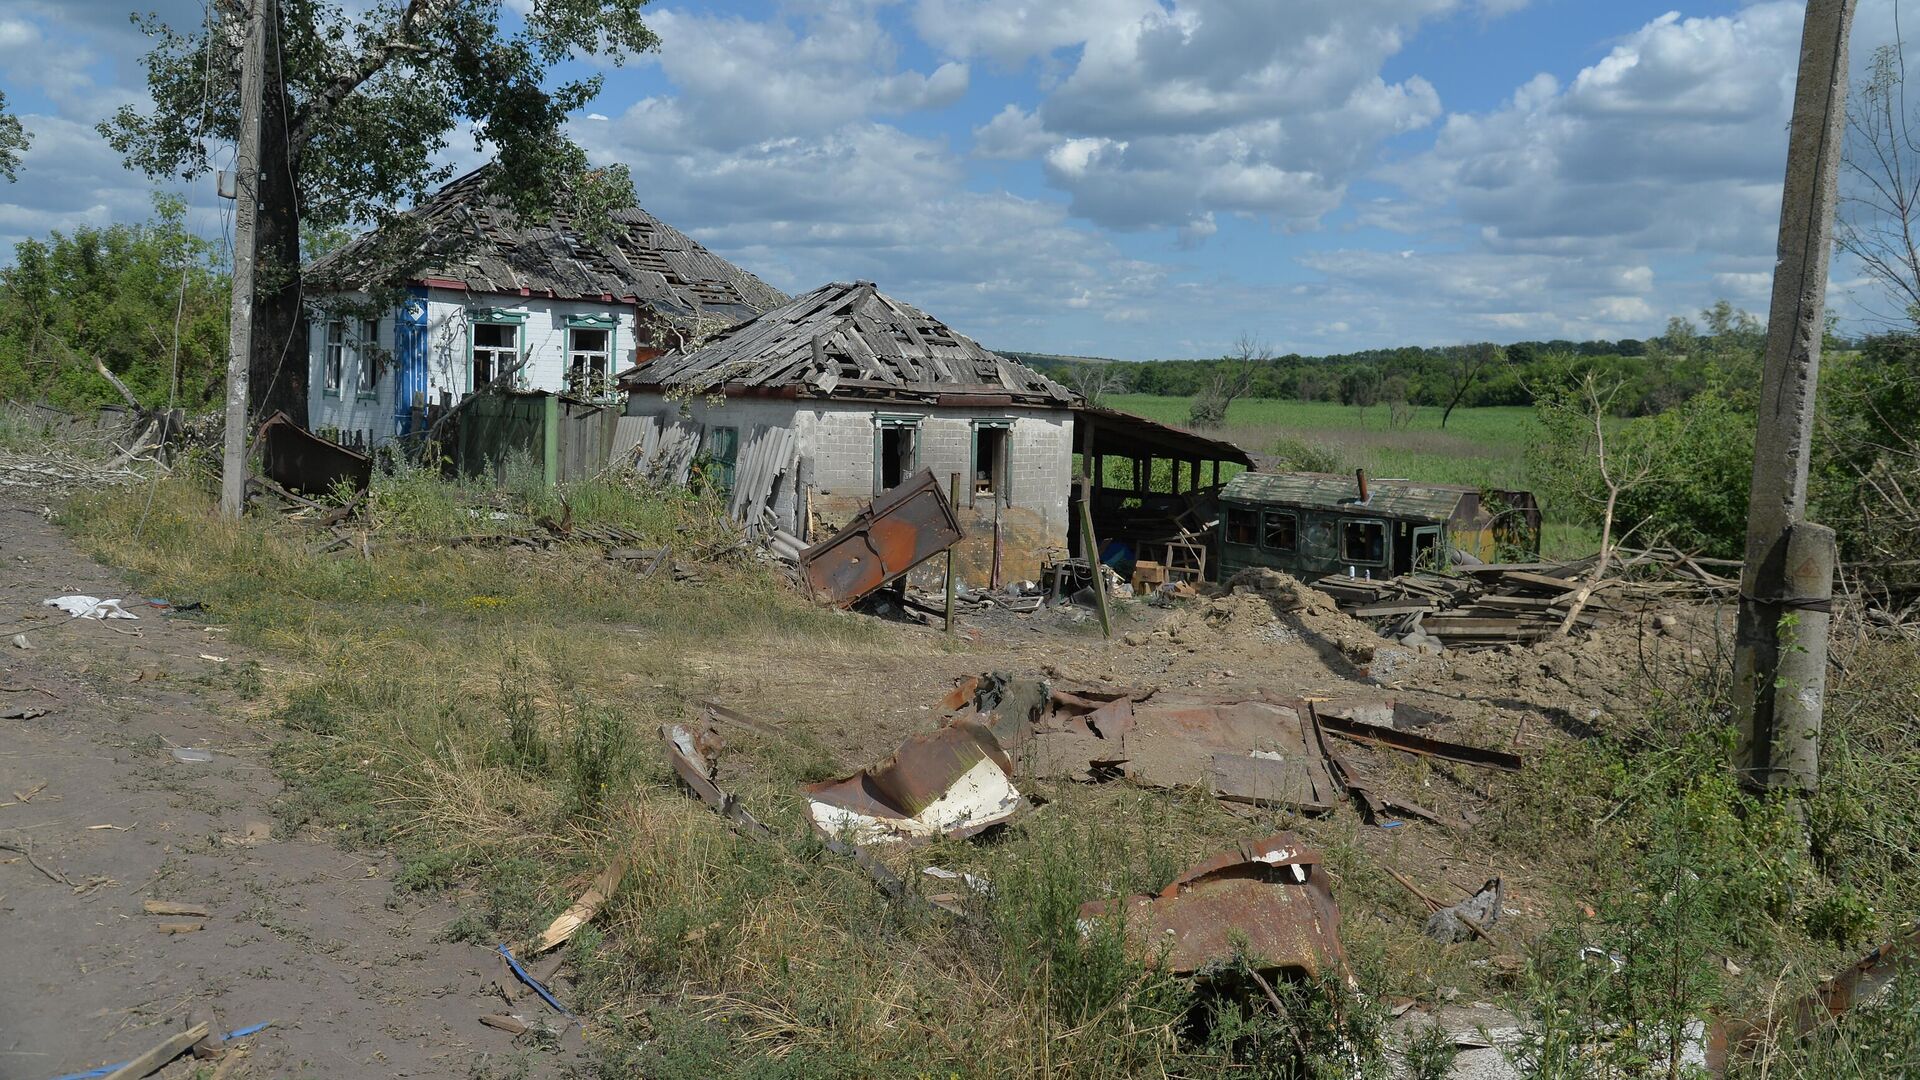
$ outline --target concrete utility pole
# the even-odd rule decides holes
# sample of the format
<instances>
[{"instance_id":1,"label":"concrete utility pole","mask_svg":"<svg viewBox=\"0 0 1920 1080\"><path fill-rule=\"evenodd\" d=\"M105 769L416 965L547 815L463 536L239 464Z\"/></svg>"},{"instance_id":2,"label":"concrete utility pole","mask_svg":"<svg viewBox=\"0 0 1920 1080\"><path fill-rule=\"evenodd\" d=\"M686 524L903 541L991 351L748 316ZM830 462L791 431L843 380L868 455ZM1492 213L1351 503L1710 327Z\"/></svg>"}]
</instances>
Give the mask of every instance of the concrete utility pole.
<instances>
[{"instance_id":1,"label":"concrete utility pole","mask_svg":"<svg viewBox=\"0 0 1920 1080\"><path fill-rule=\"evenodd\" d=\"M1844 128L1849 35L1856 0L1808 0L1804 24L1780 220L1777 259L1767 332L1736 639L1734 697L1741 730L1740 756L1744 781L1755 789L1807 795L1817 788L1830 600L1836 555L1833 531L1804 520L1835 203Z\"/></svg>"},{"instance_id":2,"label":"concrete utility pole","mask_svg":"<svg viewBox=\"0 0 1920 1080\"><path fill-rule=\"evenodd\" d=\"M251 354L256 246L255 225L258 202L258 169L268 6L274 0L250 0L240 85L241 112L235 166L234 246L221 496L221 516L236 520L244 512L249 391L249 358Z\"/></svg>"}]
</instances>

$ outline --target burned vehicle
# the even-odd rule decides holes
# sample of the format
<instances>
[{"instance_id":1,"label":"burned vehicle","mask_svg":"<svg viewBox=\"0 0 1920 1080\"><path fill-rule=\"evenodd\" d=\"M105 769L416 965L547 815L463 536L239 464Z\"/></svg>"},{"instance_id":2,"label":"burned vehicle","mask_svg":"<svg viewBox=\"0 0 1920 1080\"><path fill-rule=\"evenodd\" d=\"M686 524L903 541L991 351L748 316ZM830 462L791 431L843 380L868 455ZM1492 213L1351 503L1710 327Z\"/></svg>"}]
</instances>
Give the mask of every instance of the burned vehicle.
<instances>
[{"instance_id":1,"label":"burned vehicle","mask_svg":"<svg viewBox=\"0 0 1920 1080\"><path fill-rule=\"evenodd\" d=\"M1530 492L1371 479L1358 470L1352 477L1313 473L1242 473L1232 478L1221 492L1217 530L1219 571L1222 581L1242 570L1266 566L1308 581L1332 574L1368 578L1394 577L1420 569L1440 569L1462 562L1530 561L1538 557L1542 513Z\"/></svg>"}]
</instances>

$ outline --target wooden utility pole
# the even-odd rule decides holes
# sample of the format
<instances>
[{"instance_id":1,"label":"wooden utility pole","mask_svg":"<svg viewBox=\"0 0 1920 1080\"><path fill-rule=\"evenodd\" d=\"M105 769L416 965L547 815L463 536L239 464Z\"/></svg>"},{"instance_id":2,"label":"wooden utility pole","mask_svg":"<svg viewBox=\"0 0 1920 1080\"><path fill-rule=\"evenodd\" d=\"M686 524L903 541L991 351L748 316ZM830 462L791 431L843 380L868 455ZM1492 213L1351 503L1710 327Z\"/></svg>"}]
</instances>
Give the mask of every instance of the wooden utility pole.
<instances>
[{"instance_id":1,"label":"wooden utility pole","mask_svg":"<svg viewBox=\"0 0 1920 1080\"><path fill-rule=\"evenodd\" d=\"M236 520L244 512L249 391L249 360L251 352L256 251L255 226L258 203L258 171L268 7L275 0L249 0L244 50L241 55L240 120L236 151L233 265L221 496L221 516Z\"/></svg>"},{"instance_id":2,"label":"wooden utility pole","mask_svg":"<svg viewBox=\"0 0 1920 1080\"><path fill-rule=\"evenodd\" d=\"M1775 274L1767 331L1736 638L1734 696L1740 730L1741 776L1754 789L1804 795L1816 790L1835 544L1832 530L1804 520L1835 203L1844 129L1849 34L1856 0L1808 0L1788 147Z\"/></svg>"}]
</instances>

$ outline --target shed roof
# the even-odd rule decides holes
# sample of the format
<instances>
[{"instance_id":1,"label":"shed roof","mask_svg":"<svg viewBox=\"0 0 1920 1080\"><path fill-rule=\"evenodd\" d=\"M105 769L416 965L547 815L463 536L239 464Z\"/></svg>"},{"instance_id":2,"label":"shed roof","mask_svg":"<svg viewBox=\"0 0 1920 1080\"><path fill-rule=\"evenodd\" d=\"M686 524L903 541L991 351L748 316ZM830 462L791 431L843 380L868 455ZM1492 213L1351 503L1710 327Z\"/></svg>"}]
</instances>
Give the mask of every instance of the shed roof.
<instances>
[{"instance_id":1,"label":"shed roof","mask_svg":"<svg viewBox=\"0 0 1920 1080\"><path fill-rule=\"evenodd\" d=\"M494 166L488 165L455 180L408 211L391 228L366 233L316 260L307 271L309 287L341 292L409 281L447 280L476 293L541 296L562 299L609 299L641 305L674 323L689 326L706 319L735 323L786 302L787 296L636 206L612 211L616 235L596 243L564 212L545 224L526 225L487 188Z\"/></svg>"},{"instance_id":2,"label":"shed roof","mask_svg":"<svg viewBox=\"0 0 1920 1080\"><path fill-rule=\"evenodd\" d=\"M1220 460L1252 466L1255 460L1248 452L1230 441L1215 438L1119 410L1084 403L1074 406L1075 414L1088 417L1092 430L1093 452L1098 455L1130 456L1143 451L1150 456L1164 456L1176 459Z\"/></svg>"},{"instance_id":3,"label":"shed roof","mask_svg":"<svg viewBox=\"0 0 1920 1080\"><path fill-rule=\"evenodd\" d=\"M880 293L872 282L834 282L722 332L697 349L672 351L621 373L622 384L630 388L685 388L700 392L727 387L786 389L805 396L841 396L931 400L963 398L1065 408L1078 402L1078 395L1029 367L993 353L919 309Z\"/></svg>"},{"instance_id":4,"label":"shed roof","mask_svg":"<svg viewBox=\"0 0 1920 1080\"><path fill-rule=\"evenodd\" d=\"M1273 473L1245 472L1230 479L1222 493L1222 499L1285 505L1398 518L1444 522L1450 519L1465 498L1479 495L1476 488L1450 485L1416 485L1401 481L1368 479L1369 501L1360 504L1355 477L1314 473Z\"/></svg>"}]
</instances>

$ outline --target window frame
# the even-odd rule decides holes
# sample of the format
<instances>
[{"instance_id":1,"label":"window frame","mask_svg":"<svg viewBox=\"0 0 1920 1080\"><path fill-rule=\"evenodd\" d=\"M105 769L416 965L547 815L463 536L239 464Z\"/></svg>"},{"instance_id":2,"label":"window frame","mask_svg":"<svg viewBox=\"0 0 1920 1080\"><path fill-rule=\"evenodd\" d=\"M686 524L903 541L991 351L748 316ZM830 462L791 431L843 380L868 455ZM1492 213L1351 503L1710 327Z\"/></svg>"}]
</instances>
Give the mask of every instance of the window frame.
<instances>
[{"instance_id":1,"label":"window frame","mask_svg":"<svg viewBox=\"0 0 1920 1080\"><path fill-rule=\"evenodd\" d=\"M1389 540L1390 536L1385 519L1342 517L1339 522L1336 550L1341 564L1359 567L1383 567L1388 565L1391 557ZM1376 560L1357 559L1350 556L1347 550L1348 529L1354 526L1371 526L1379 531L1381 557Z\"/></svg>"},{"instance_id":2,"label":"window frame","mask_svg":"<svg viewBox=\"0 0 1920 1080\"><path fill-rule=\"evenodd\" d=\"M492 358L505 354L515 361L523 361L527 354L525 327L528 314L497 308L484 309L468 309L467 372L469 376L469 392L477 392L484 386L495 386L499 368L490 366L488 379L483 383L475 377L478 373L475 365L483 348ZM479 346L477 339L480 326L503 326L513 328L513 344L511 349L502 349L496 346ZM515 369L516 378L525 365L521 362Z\"/></svg>"},{"instance_id":3,"label":"window frame","mask_svg":"<svg viewBox=\"0 0 1920 1080\"><path fill-rule=\"evenodd\" d=\"M1300 544L1300 523L1299 514L1293 510L1262 508L1259 513L1258 534L1258 544L1263 549L1283 554L1294 555L1299 554ZM1282 547L1269 542L1272 527L1271 520L1285 518L1291 523L1292 544Z\"/></svg>"},{"instance_id":4,"label":"window frame","mask_svg":"<svg viewBox=\"0 0 1920 1080\"><path fill-rule=\"evenodd\" d=\"M1013 417L1000 418L977 418L970 421L969 458L967 477L968 507L976 506L978 494L989 494L989 506L996 502L1009 509L1014 505L1012 499L1013 473L1011 468ZM988 479L989 487L984 493L979 489L979 464L982 432L996 432L999 439L999 454Z\"/></svg>"},{"instance_id":5,"label":"window frame","mask_svg":"<svg viewBox=\"0 0 1920 1080\"><path fill-rule=\"evenodd\" d=\"M1224 543L1250 547L1257 546L1261 537L1261 511L1257 507L1236 505L1229 503L1223 507L1222 527ZM1235 519L1236 515L1244 515L1252 522L1247 539L1236 539Z\"/></svg>"},{"instance_id":6,"label":"window frame","mask_svg":"<svg viewBox=\"0 0 1920 1080\"><path fill-rule=\"evenodd\" d=\"M912 432L912 463L902 466L902 482L921 467L922 431L926 416L918 414L894 414L876 413L873 418L874 434L872 465L872 494L878 495L884 492L884 456L885 434L888 429L906 429Z\"/></svg>"},{"instance_id":7,"label":"window frame","mask_svg":"<svg viewBox=\"0 0 1920 1080\"><path fill-rule=\"evenodd\" d=\"M612 315L587 314L567 316L564 324L565 336L562 369L562 381L572 393L596 393L604 395L611 393L611 381L616 372L618 318ZM604 351L579 350L575 343L575 334L580 331L605 332ZM586 356L599 356L604 369L596 374L589 371L585 380L577 380L574 374L576 353Z\"/></svg>"},{"instance_id":8,"label":"window frame","mask_svg":"<svg viewBox=\"0 0 1920 1080\"><path fill-rule=\"evenodd\" d=\"M356 350L357 365L356 376L356 400L376 399L378 395L378 372L374 362L378 359L380 321L377 317L358 320L360 332Z\"/></svg>"},{"instance_id":9,"label":"window frame","mask_svg":"<svg viewBox=\"0 0 1920 1080\"><path fill-rule=\"evenodd\" d=\"M737 471L740 440L738 427L729 425L711 425L704 430L702 441L702 455L710 465L717 466L721 475L715 487L722 494L731 495L737 475ZM715 444L724 432L728 452L726 457L719 456L715 451Z\"/></svg>"},{"instance_id":10,"label":"window frame","mask_svg":"<svg viewBox=\"0 0 1920 1080\"><path fill-rule=\"evenodd\" d=\"M346 328L346 320L341 318L327 319L323 332L322 369L322 396L340 398L344 381L344 359Z\"/></svg>"}]
</instances>

